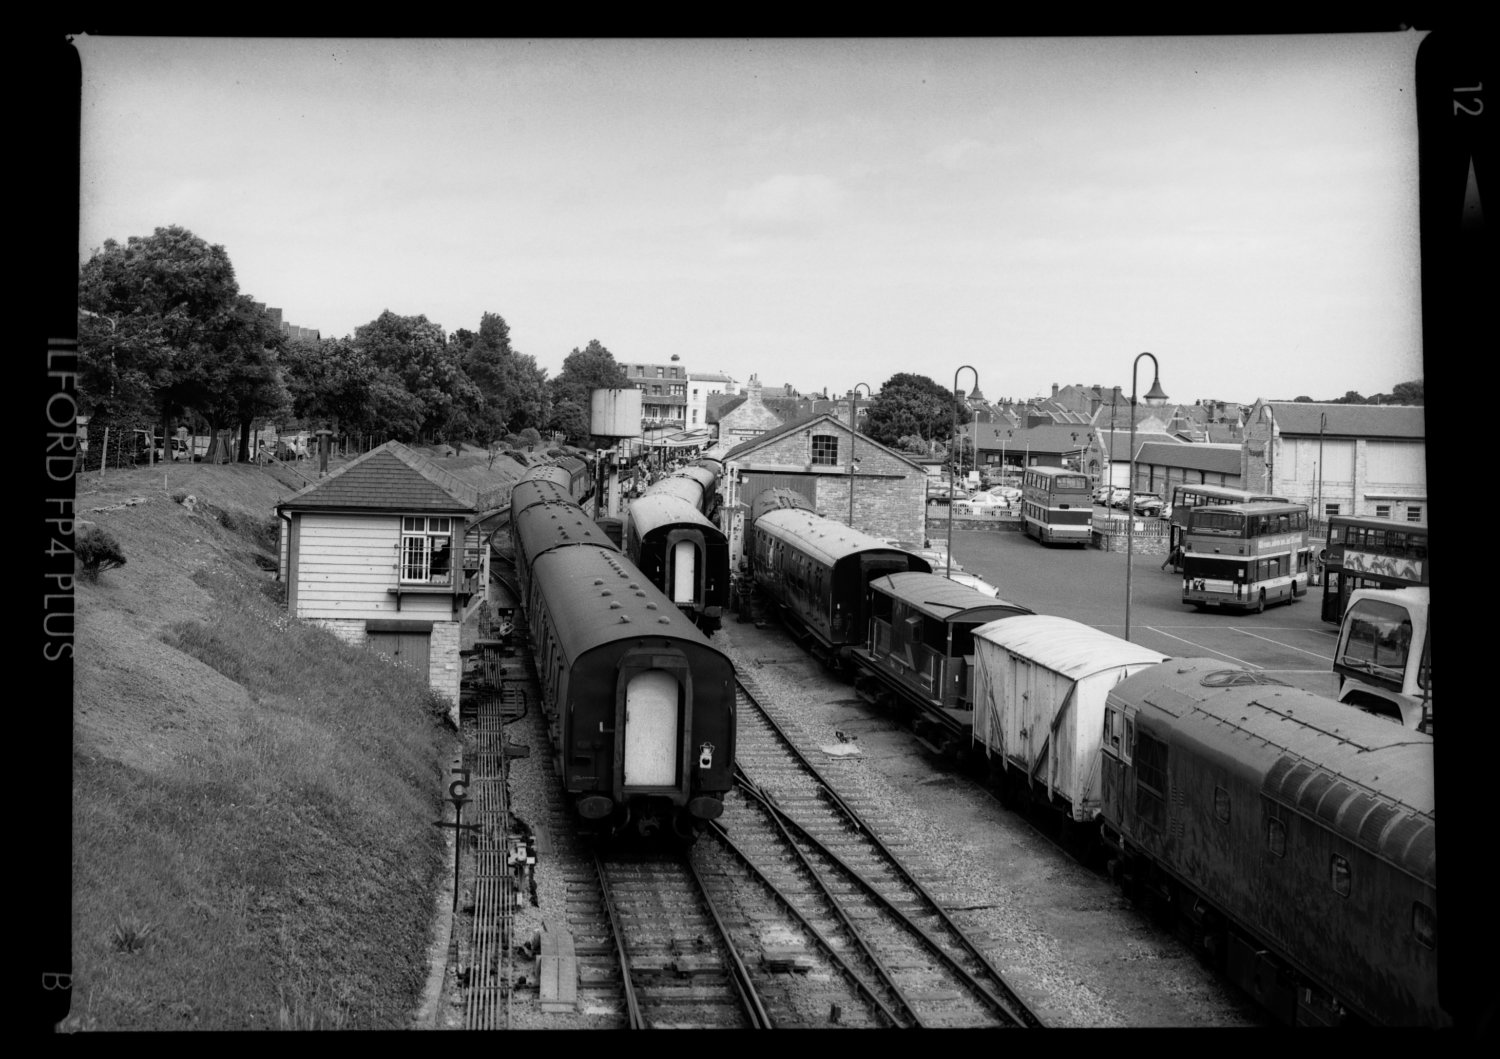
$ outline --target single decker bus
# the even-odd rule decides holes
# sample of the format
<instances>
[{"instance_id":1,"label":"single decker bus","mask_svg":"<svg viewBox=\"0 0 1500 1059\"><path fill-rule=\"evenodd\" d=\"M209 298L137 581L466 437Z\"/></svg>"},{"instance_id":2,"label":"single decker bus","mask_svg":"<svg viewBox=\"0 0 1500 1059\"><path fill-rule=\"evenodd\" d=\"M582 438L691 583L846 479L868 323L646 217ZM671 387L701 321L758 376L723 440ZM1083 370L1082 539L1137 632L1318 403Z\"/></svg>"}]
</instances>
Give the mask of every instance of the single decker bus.
<instances>
[{"instance_id":1,"label":"single decker bus","mask_svg":"<svg viewBox=\"0 0 1500 1059\"><path fill-rule=\"evenodd\" d=\"M1329 517L1328 543L1324 560L1323 597L1321 611L1321 620L1334 624L1341 623L1352 592L1362 588L1396 589L1429 585L1428 528L1425 523L1400 523L1387 518L1336 515Z\"/></svg>"},{"instance_id":2,"label":"single decker bus","mask_svg":"<svg viewBox=\"0 0 1500 1059\"><path fill-rule=\"evenodd\" d=\"M1057 467L1036 466L1025 469L1022 487L1022 507L1025 533L1043 543L1061 543L1085 546L1090 542L1092 534L1092 501L1089 478L1086 474Z\"/></svg>"},{"instance_id":3,"label":"single decker bus","mask_svg":"<svg viewBox=\"0 0 1500 1059\"><path fill-rule=\"evenodd\" d=\"M1182 602L1198 608L1219 607L1259 612L1269 603L1297 600L1307 593L1312 550L1308 544L1308 509L1305 504L1265 502L1202 506L1191 509L1183 544L1183 577Z\"/></svg>"}]
</instances>

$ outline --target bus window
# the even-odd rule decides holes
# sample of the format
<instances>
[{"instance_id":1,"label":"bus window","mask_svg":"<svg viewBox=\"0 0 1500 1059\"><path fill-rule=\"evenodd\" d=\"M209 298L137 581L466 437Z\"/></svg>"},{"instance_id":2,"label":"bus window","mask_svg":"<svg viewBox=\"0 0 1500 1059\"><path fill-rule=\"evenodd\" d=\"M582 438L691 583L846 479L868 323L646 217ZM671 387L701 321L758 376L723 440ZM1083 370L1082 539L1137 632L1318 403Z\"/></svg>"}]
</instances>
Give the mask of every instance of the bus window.
<instances>
[{"instance_id":1,"label":"bus window","mask_svg":"<svg viewBox=\"0 0 1500 1059\"><path fill-rule=\"evenodd\" d=\"M1404 608L1378 600L1362 600L1351 607L1346 619L1347 631L1338 651L1338 662L1373 673L1378 671L1399 681L1405 671L1412 634L1412 625L1409 614Z\"/></svg>"}]
</instances>

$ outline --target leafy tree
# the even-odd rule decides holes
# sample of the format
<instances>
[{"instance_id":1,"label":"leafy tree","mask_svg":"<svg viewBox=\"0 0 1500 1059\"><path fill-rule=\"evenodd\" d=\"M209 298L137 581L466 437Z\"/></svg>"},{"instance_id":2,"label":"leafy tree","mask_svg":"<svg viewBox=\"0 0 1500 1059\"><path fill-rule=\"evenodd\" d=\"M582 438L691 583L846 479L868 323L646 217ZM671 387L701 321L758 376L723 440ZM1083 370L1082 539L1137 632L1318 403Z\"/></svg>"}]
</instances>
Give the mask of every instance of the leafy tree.
<instances>
[{"instance_id":1,"label":"leafy tree","mask_svg":"<svg viewBox=\"0 0 1500 1059\"><path fill-rule=\"evenodd\" d=\"M294 340L287 344L282 356L286 383L291 399L291 413L299 419L321 423L338 433L371 431L376 424L374 412L374 379L377 373L368 355L346 338L320 342Z\"/></svg>"},{"instance_id":2,"label":"leafy tree","mask_svg":"<svg viewBox=\"0 0 1500 1059\"><path fill-rule=\"evenodd\" d=\"M483 397L464 371L455 350L451 349L441 328L423 316L399 316L387 310L374 321L356 330L354 342L366 354L383 379L374 385L377 392L377 415L394 435L407 440L444 434L443 440L457 445L464 437L447 435L463 422L454 415L455 408L476 407ZM394 393L392 384L405 390L405 400ZM397 416L394 420L384 419L388 412Z\"/></svg>"},{"instance_id":3,"label":"leafy tree","mask_svg":"<svg viewBox=\"0 0 1500 1059\"><path fill-rule=\"evenodd\" d=\"M158 227L150 237L130 237L124 245L110 238L84 265L79 276L80 338L80 391L82 408L106 421L153 414L160 418L162 435L168 433L172 414L180 411L185 379L194 374L212 374L218 368L205 368L202 361L242 350L230 337L218 332L239 327L238 290L232 265L223 246L209 244L183 227Z\"/></svg>"},{"instance_id":4,"label":"leafy tree","mask_svg":"<svg viewBox=\"0 0 1500 1059\"><path fill-rule=\"evenodd\" d=\"M1418 379L1396 384L1392 392L1392 398L1397 403L1407 405L1424 405L1424 383L1422 379Z\"/></svg>"},{"instance_id":5,"label":"leafy tree","mask_svg":"<svg viewBox=\"0 0 1500 1059\"><path fill-rule=\"evenodd\" d=\"M886 382L869 406L865 432L883 444L897 447L905 437L915 435L925 443L925 451L931 451L934 442L951 438L956 420L961 423L969 417L966 406L946 387L925 376L909 373L897 373Z\"/></svg>"},{"instance_id":6,"label":"leafy tree","mask_svg":"<svg viewBox=\"0 0 1500 1059\"><path fill-rule=\"evenodd\" d=\"M460 329L453 336L453 344L464 370L479 392L481 399L470 411L476 439L485 444L509 429L540 426L545 422L548 402L545 370L538 367L534 357L517 353L510 344L509 327L499 314L487 312L482 315L478 333Z\"/></svg>"},{"instance_id":7,"label":"leafy tree","mask_svg":"<svg viewBox=\"0 0 1500 1059\"><path fill-rule=\"evenodd\" d=\"M564 433L569 443L592 446L588 422L592 391L601 388L625 389L629 384L625 371L614 359L612 354L595 338L582 351L576 348L565 358L561 372L549 383L553 411L545 429Z\"/></svg>"},{"instance_id":8,"label":"leafy tree","mask_svg":"<svg viewBox=\"0 0 1500 1059\"><path fill-rule=\"evenodd\" d=\"M1294 398L1294 403L1313 403L1313 399L1309 396L1298 396Z\"/></svg>"},{"instance_id":9,"label":"leafy tree","mask_svg":"<svg viewBox=\"0 0 1500 1059\"><path fill-rule=\"evenodd\" d=\"M1366 399L1357 392L1352 390L1347 392L1342 398L1338 398L1331 402L1341 404L1363 404L1367 403Z\"/></svg>"}]
</instances>

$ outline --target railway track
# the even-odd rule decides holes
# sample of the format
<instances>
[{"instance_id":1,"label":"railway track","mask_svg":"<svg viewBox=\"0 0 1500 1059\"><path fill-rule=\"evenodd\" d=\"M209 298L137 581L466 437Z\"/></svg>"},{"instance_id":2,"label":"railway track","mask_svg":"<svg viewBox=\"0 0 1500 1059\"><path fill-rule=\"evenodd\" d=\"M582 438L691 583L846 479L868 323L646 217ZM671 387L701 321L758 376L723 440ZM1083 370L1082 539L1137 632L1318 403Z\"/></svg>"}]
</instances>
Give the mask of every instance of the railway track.
<instances>
[{"instance_id":1,"label":"railway track","mask_svg":"<svg viewBox=\"0 0 1500 1059\"><path fill-rule=\"evenodd\" d=\"M851 956L863 993L878 1000L878 1009L900 1027L1040 1026L1040 1022L980 950L855 807L845 802L758 702L751 687L741 681L737 739L739 789L726 809L720 841L732 842L738 856L755 867L796 906L806 922Z\"/></svg>"}]
</instances>

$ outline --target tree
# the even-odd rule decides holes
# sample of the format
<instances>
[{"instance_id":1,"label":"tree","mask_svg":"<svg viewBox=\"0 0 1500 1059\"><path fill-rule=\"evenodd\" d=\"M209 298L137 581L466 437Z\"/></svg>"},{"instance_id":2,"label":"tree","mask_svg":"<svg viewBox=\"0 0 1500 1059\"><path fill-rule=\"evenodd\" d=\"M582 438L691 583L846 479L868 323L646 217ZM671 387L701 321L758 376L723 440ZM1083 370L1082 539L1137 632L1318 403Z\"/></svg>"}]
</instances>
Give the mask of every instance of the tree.
<instances>
[{"instance_id":1,"label":"tree","mask_svg":"<svg viewBox=\"0 0 1500 1059\"><path fill-rule=\"evenodd\" d=\"M409 441L418 437L437 437L455 445L463 440L462 419L454 415L455 410L478 405L483 396L469 378L441 328L422 315L401 317L387 310L374 321L356 330L354 341L384 378L376 383L378 414L393 413L397 419L385 423L395 435ZM392 389L392 383L403 389L410 400L402 400Z\"/></svg>"},{"instance_id":2,"label":"tree","mask_svg":"<svg viewBox=\"0 0 1500 1059\"><path fill-rule=\"evenodd\" d=\"M193 373L204 374L202 360L226 349L227 336L217 332L237 326L237 286L232 265L223 246L209 244L183 227L158 227L150 237L129 237L124 245L110 238L82 267L79 278L80 336L80 405L103 420L159 415L163 435L169 431L171 414L182 410L178 402L184 380Z\"/></svg>"},{"instance_id":3,"label":"tree","mask_svg":"<svg viewBox=\"0 0 1500 1059\"><path fill-rule=\"evenodd\" d=\"M1404 405L1424 405L1424 384L1422 378L1396 384L1393 388L1392 397L1395 402Z\"/></svg>"},{"instance_id":4,"label":"tree","mask_svg":"<svg viewBox=\"0 0 1500 1059\"><path fill-rule=\"evenodd\" d=\"M1365 398L1355 391L1347 391L1343 398L1338 398L1330 403L1347 404L1363 404L1367 403Z\"/></svg>"},{"instance_id":5,"label":"tree","mask_svg":"<svg viewBox=\"0 0 1500 1059\"><path fill-rule=\"evenodd\" d=\"M1313 399L1309 396L1298 396L1294 398L1294 403L1313 403Z\"/></svg>"},{"instance_id":6,"label":"tree","mask_svg":"<svg viewBox=\"0 0 1500 1059\"><path fill-rule=\"evenodd\" d=\"M589 432L588 413L591 408L591 392L596 389L623 389L630 385L623 368L616 363L612 354L595 338L582 350L575 348L565 359L560 374L549 383L553 411L545 429L564 432L569 443L592 446Z\"/></svg>"},{"instance_id":7,"label":"tree","mask_svg":"<svg viewBox=\"0 0 1500 1059\"><path fill-rule=\"evenodd\" d=\"M967 407L944 386L925 376L908 373L896 373L885 383L869 406L865 432L879 442L894 447L899 445L905 437L914 435L922 439L930 452L935 441L949 439L953 433L955 422L963 422L968 416Z\"/></svg>"},{"instance_id":8,"label":"tree","mask_svg":"<svg viewBox=\"0 0 1500 1059\"><path fill-rule=\"evenodd\" d=\"M454 334L452 344L466 373L479 392L481 399L470 411L476 439L483 444L511 429L542 426L546 421L548 401L545 370L538 367L534 357L517 353L510 344L509 327L499 314L485 312L482 316L478 333L460 329Z\"/></svg>"},{"instance_id":9,"label":"tree","mask_svg":"<svg viewBox=\"0 0 1500 1059\"><path fill-rule=\"evenodd\" d=\"M322 342L294 341L288 343L283 353L286 385L290 394L292 414L299 418L321 423L338 433L373 431L376 426L374 384L378 372L367 354L346 338Z\"/></svg>"}]
</instances>

